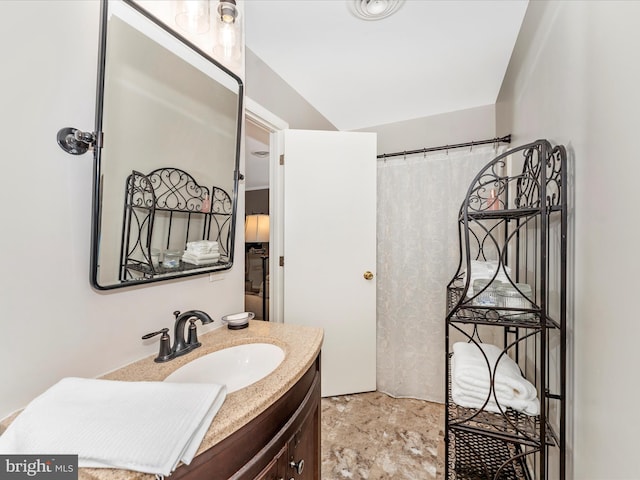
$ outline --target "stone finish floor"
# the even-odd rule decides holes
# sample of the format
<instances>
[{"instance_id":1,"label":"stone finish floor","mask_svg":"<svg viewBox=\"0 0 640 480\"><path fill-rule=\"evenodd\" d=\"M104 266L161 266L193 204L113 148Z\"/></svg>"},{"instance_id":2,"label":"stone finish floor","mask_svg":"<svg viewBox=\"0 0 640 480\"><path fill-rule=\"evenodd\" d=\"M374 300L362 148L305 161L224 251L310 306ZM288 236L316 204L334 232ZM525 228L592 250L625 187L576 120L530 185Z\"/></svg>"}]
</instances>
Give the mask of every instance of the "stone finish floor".
<instances>
[{"instance_id":1,"label":"stone finish floor","mask_svg":"<svg viewBox=\"0 0 640 480\"><path fill-rule=\"evenodd\" d=\"M379 479L412 480L441 480L444 476L444 405L413 399L396 399L380 392L369 392L360 394L323 398L321 402L322 414L322 480L375 480Z\"/></svg>"}]
</instances>

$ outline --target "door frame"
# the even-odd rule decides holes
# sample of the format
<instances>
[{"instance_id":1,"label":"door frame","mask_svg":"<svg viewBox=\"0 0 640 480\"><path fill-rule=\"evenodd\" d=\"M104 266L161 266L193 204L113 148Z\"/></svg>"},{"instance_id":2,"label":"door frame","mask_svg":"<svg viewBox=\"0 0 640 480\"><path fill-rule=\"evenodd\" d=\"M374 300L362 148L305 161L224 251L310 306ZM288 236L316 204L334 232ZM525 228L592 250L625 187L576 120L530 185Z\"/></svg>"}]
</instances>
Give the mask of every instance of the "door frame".
<instances>
[{"instance_id":1,"label":"door frame","mask_svg":"<svg viewBox=\"0 0 640 480\"><path fill-rule=\"evenodd\" d=\"M250 98L245 96L245 119L269 131L269 204L270 238L269 247L269 312L268 317L270 321L283 323L284 299L284 280L283 269L279 264L279 258L284 255L284 225L283 221L284 213L284 177L283 168L280 164L280 156L283 152L283 136L281 132L289 128L289 124Z\"/></svg>"}]
</instances>

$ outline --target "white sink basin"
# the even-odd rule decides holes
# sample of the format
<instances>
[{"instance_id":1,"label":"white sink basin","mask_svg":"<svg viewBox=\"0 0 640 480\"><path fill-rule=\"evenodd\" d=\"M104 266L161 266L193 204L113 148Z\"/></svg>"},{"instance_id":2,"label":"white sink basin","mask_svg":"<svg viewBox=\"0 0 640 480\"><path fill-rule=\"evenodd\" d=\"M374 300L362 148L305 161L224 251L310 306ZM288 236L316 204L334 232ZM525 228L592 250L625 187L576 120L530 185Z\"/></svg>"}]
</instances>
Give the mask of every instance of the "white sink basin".
<instances>
[{"instance_id":1,"label":"white sink basin","mask_svg":"<svg viewBox=\"0 0 640 480\"><path fill-rule=\"evenodd\" d=\"M175 371L166 378L164 382L191 383L210 383L227 385L227 393L234 392L258 381L273 371L284 359L284 351L276 345L265 343L252 343L235 346L216 351L193 360Z\"/></svg>"}]
</instances>

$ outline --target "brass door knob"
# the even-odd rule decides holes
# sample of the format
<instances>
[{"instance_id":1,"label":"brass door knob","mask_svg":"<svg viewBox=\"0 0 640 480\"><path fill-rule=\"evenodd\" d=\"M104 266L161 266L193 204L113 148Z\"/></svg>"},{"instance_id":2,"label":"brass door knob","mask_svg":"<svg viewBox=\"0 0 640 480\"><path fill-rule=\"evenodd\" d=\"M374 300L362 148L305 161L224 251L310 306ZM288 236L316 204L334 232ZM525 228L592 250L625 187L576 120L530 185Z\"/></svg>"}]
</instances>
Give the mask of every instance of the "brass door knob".
<instances>
[{"instance_id":1,"label":"brass door knob","mask_svg":"<svg viewBox=\"0 0 640 480\"><path fill-rule=\"evenodd\" d=\"M372 272L368 271L365 271L363 275L364 279L369 280L373 279L374 278L374 274Z\"/></svg>"}]
</instances>

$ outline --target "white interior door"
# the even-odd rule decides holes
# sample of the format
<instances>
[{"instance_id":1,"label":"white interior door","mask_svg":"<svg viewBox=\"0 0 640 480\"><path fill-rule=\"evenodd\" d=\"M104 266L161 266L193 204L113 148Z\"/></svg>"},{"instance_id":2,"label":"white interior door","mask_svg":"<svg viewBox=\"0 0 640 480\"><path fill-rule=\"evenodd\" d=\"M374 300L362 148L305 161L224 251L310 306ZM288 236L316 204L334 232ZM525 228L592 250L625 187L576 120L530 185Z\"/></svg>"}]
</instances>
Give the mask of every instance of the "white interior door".
<instances>
[{"instance_id":1,"label":"white interior door","mask_svg":"<svg viewBox=\"0 0 640 480\"><path fill-rule=\"evenodd\" d=\"M323 397L376 390L376 133L286 130L284 138L284 322L322 327L325 334L321 358ZM373 279L366 279L366 272L374 273Z\"/></svg>"}]
</instances>

